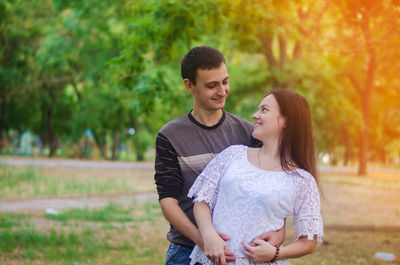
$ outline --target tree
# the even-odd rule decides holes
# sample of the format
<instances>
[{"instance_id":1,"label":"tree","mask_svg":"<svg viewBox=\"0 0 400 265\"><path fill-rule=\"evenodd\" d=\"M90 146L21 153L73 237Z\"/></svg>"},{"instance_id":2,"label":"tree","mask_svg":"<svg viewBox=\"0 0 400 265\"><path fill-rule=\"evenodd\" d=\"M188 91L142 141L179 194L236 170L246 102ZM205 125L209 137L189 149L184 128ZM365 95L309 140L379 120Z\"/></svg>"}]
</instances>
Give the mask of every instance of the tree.
<instances>
[{"instance_id":1,"label":"tree","mask_svg":"<svg viewBox=\"0 0 400 265\"><path fill-rule=\"evenodd\" d=\"M274 88L278 87L290 89L294 89L296 80L300 78L301 72L297 71L298 64L303 58L305 49L314 49L316 39L320 31L322 18L331 1L314 1L304 0L299 2L289 1L231 1L223 2L225 9L223 13L226 14L231 33L234 34L231 38L236 44L238 48L244 51L261 53L265 57L270 75L268 82L270 87Z\"/></svg>"},{"instance_id":2,"label":"tree","mask_svg":"<svg viewBox=\"0 0 400 265\"><path fill-rule=\"evenodd\" d=\"M40 28L41 18L36 19L36 14L45 15L41 12L47 8L47 1L39 2L11 1L5 0L0 2L0 149L2 148L7 134L12 129L16 130L20 132L34 126L34 122L37 121L37 114L36 110L37 104L31 100L36 93L35 89L28 85L30 82L30 74L34 69L34 62L33 58L40 38Z\"/></svg>"},{"instance_id":3,"label":"tree","mask_svg":"<svg viewBox=\"0 0 400 265\"><path fill-rule=\"evenodd\" d=\"M61 131L71 132L74 127L74 139L81 137L90 126L90 122L83 123L79 116L86 115L93 118L89 109L87 113L82 113L82 107L88 99L85 95L98 95L90 92L91 89L95 90L101 87L103 75L106 67L106 62L112 58L118 51L118 39L117 35L121 33L123 22L115 22L115 15L121 13L123 1L103 1L99 3L95 1L68 1L54 1L55 16L49 19L44 30L44 35L37 53L37 59L39 71L38 82L41 86L42 96L42 126L41 133L43 141L50 144L50 156L54 156L57 145L56 140ZM66 95L65 91L68 86L75 95L74 100L70 103L75 104L75 108L60 108L59 101L59 95ZM64 125L54 129L54 125L61 124L53 121L66 119L65 111L59 118L53 115L69 109L68 120L73 119L67 131ZM99 109L98 119L104 109ZM101 104L105 109L109 106ZM113 133L118 136L118 130ZM99 134L94 132L95 137Z\"/></svg>"},{"instance_id":4,"label":"tree","mask_svg":"<svg viewBox=\"0 0 400 265\"><path fill-rule=\"evenodd\" d=\"M367 172L367 164L369 153L369 136L374 127L371 121L371 103L382 96L378 94L379 83L386 79L386 75L385 71L393 67L387 58L400 54L395 51L399 45L399 39L392 22L399 20L396 11L398 9L392 1L346 1L336 0L332 15L337 18L334 22L334 27L337 37L331 39L332 48L338 51L346 63L346 66L342 74L351 85L357 96L355 104L359 104L358 107L362 115L362 122L359 131L359 168L358 173L364 176Z\"/></svg>"}]
</instances>

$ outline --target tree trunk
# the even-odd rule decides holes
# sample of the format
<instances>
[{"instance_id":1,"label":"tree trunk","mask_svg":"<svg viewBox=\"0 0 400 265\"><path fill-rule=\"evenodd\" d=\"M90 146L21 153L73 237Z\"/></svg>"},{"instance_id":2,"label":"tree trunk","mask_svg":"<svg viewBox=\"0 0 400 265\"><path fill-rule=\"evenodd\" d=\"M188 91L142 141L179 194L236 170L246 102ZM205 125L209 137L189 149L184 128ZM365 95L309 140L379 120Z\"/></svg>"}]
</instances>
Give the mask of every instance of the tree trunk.
<instances>
[{"instance_id":1,"label":"tree trunk","mask_svg":"<svg viewBox=\"0 0 400 265\"><path fill-rule=\"evenodd\" d=\"M104 138L104 142L100 137L99 134L94 131L92 131L96 145L99 147L102 158L106 160L108 159L106 155L105 149L106 143L106 138Z\"/></svg>"},{"instance_id":2,"label":"tree trunk","mask_svg":"<svg viewBox=\"0 0 400 265\"><path fill-rule=\"evenodd\" d=\"M143 143L141 142L140 137L138 134L140 130L139 122L132 116L134 115L130 115L130 123L133 129L134 128L136 130L136 134L134 135L133 136L133 143L135 148L136 160L137 161L144 161L145 159L145 151L143 147Z\"/></svg>"},{"instance_id":3,"label":"tree trunk","mask_svg":"<svg viewBox=\"0 0 400 265\"><path fill-rule=\"evenodd\" d=\"M360 137L359 156L359 165L358 174L361 175L365 176L367 173L367 153L368 141L367 132L366 128L363 128L360 133Z\"/></svg>"},{"instance_id":4,"label":"tree trunk","mask_svg":"<svg viewBox=\"0 0 400 265\"><path fill-rule=\"evenodd\" d=\"M344 166L347 166L349 161L350 155L350 146L348 133L346 127L342 127L343 141L345 150L344 153L343 162Z\"/></svg>"},{"instance_id":5,"label":"tree trunk","mask_svg":"<svg viewBox=\"0 0 400 265\"><path fill-rule=\"evenodd\" d=\"M3 150L5 138L5 134L6 130L5 125L6 105L5 92L4 93L5 88L3 88L3 91L1 100L1 104L0 109L1 107L0 118L0 152Z\"/></svg>"},{"instance_id":6,"label":"tree trunk","mask_svg":"<svg viewBox=\"0 0 400 265\"><path fill-rule=\"evenodd\" d=\"M49 89L48 91L50 100L51 100L49 107L48 105L47 114L47 124L50 149L49 157L53 157L55 155L57 148L57 137L55 133L53 121L54 121L54 110L57 103L58 96L61 91L62 91L63 85L64 84L59 84L58 86L52 87L48 87Z\"/></svg>"},{"instance_id":7,"label":"tree trunk","mask_svg":"<svg viewBox=\"0 0 400 265\"><path fill-rule=\"evenodd\" d=\"M119 133L120 133L118 129L116 130L115 131L113 137L113 141L112 154L112 158L110 159L114 160L117 160L119 140Z\"/></svg>"},{"instance_id":8,"label":"tree trunk","mask_svg":"<svg viewBox=\"0 0 400 265\"><path fill-rule=\"evenodd\" d=\"M142 152L138 152L138 149L136 152L137 161L144 161L144 153Z\"/></svg>"},{"instance_id":9,"label":"tree trunk","mask_svg":"<svg viewBox=\"0 0 400 265\"><path fill-rule=\"evenodd\" d=\"M49 147L50 151L49 153L49 157L54 157L55 154L57 149L57 141L56 136L54 131L53 120L53 108L50 107L47 111L47 131L49 139Z\"/></svg>"},{"instance_id":10,"label":"tree trunk","mask_svg":"<svg viewBox=\"0 0 400 265\"><path fill-rule=\"evenodd\" d=\"M40 127L39 136L42 143L43 147L47 146L49 142L48 139L47 124L46 126L47 116L47 107L45 103L46 102L42 102L41 107L41 116Z\"/></svg>"},{"instance_id":11,"label":"tree trunk","mask_svg":"<svg viewBox=\"0 0 400 265\"><path fill-rule=\"evenodd\" d=\"M366 74L365 82L365 86L364 90L360 91L362 102L363 126L361 130L360 141L360 149L359 166L358 175L367 175L368 138L369 121L369 117L370 107L369 109L371 93L373 87L375 70L376 68L376 55L375 48L372 43L371 38L369 26L369 21L367 17L362 25L362 28L367 50L369 59L368 66Z\"/></svg>"},{"instance_id":12,"label":"tree trunk","mask_svg":"<svg viewBox=\"0 0 400 265\"><path fill-rule=\"evenodd\" d=\"M360 138L359 165L358 174L363 176L367 175L368 145L368 140L369 118L369 106L370 92L366 89L363 94L362 97L362 106L363 124L360 133Z\"/></svg>"},{"instance_id":13,"label":"tree trunk","mask_svg":"<svg viewBox=\"0 0 400 265\"><path fill-rule=\"evenodd\" d=\"M262 35L258 36L258 40L259 39L264 50L264 55L267 61L268 65L269 68L272 74L274 88L279 86L279 82L277 78L275 77L276 73L276 71L280 69L279 66L278 62L274 56L272 46L273 36L260 36Z\"/></svg>"}]
</instances>

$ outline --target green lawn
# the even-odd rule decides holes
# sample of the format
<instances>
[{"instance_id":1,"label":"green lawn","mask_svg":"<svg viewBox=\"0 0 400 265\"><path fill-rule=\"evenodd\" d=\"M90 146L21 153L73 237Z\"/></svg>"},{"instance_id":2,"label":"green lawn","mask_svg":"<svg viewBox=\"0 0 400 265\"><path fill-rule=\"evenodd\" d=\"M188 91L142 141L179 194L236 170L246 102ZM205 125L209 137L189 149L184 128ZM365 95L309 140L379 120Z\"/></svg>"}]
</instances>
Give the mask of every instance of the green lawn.
<instances>
[{"instance_id":1,"label":"green lawn","mask_svg":"<svg viewBox=\"0 0 400 265\"><path fill-rule=\"evenodd\" d=\"M118 204L110 204L102 209L75 209L62 211L59 215L35 214L0 214L0 264L6 264L132 264L160 264L164 262L164 253L166 249L166 243L163 236L167 227L157 202L150 202L143 205L133 202L130 206L125 208Z\"/></svg>"},{"instance_id":2,"label":"green lawn","mask_svg":"<svg viewBox=\"0 0 400 265\"><path fill-rule=\"evenodd\" d=\"M124 193L128 194L148 192L154 192L155 189L152 170L146 170L141 171L129 170L93 169L47 168L19 168L0 166L0 199L27 199L60 196L72 196L105 195L119 194Z\"/></svg>"},{"instance_id":3,"label":"green lawn","mask_svg":"<svg viewBox=\"0 0 400 265\"><path fill-rule=\"evenodd\" d=\"M43 212L0 213L0 264L136 264L163 264L168 243L164 235L170 227L163 217L157 201L153 200L143 204L133 201L124 205L112 203L103 208L89 209L65 209L60 211L59 215L47 215ZM324 243L318 247L314 254L290 261L294 265L317 264L333 265L356 264L381 265L390 263L373 259L374 253L378 251L391 252L399 255L400 247L400 177L395 174L372 173L370 176L362 178L352 174L323 173L320 181L323 193L322 206L325 228ZM0 178L0 200L13 201L14 199L98 195L107 195L123 193L136 193L154 191L153 172L144 172L113 170L105 170L14 168L2 167ZM287 233L286 244L294 240L294 234L290 218L287 224ZM367 227L373 227L375 231L369 231Z\"/></svg>"}]
</instances>

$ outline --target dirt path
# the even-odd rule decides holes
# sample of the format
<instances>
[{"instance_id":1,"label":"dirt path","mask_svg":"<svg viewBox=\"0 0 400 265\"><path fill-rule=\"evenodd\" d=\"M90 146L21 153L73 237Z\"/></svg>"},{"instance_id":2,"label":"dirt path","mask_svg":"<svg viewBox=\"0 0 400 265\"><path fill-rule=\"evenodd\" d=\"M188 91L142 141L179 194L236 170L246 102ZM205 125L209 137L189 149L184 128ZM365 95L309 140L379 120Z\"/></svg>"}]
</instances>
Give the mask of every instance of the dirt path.
<instances>
[{"instance_id":1,"label":"dirt path","mask_svg":"<svg viewBox=\"0 0 400 265\"><path fill-rule=\"evenodd\" d=\"M62 159L54 158L56 159L37 158L11 157L0 157L0 165L15 166L19 167L24 166L47 167L54 167L77 168L86 168L109 169L154 169L154 163L150 162L136 162L114 161L100 161L82 160L66 159Z\"/></svg>"},{"instance_id":2,"label":"dirt path","mask_svg":"<svg viewBox=\"0 0 400 265\"><path fill-rule=\"evenodd\" d=\"M339 185L330 184L324 187L327 192L326 209L332 209L332 213L327 211L328 216L338 217L337 212L340 212L338 208L348 208L347 215L338 219L345 220L349 224L354 224L359 222L355 217L360 216L375 215L380 211L379 215L390 221L390 225L399 225L399 219L386 217L385 213L392 212L398 217L400 214L397 207L399 196L398 192L382 191L377 191L355 187L342 187ZM15 201L0 200L0 212L42 211L48 209L79 208L90 207L88 208L103 207L108 205L110 201L126 205L131 204L134 200L140 203L148 201L157 201L157 195L154 193L144 193L146 194L126 195L119 195L65 198L61 197L19 200ZM145 170L149 172L153 170L153 163L147 162L93 161L65 159L30 158L10 157L0 157L0 165L23 167L25 166L77 168L81 169L88 168L104 169L139 170ZM352 167L337 167L323 166L319 168L321 172L356 172L356 168ZM363 209L366 207L359 207L359 203L370 205L369 209L374 206L374 214L369 210L355 214L358 209ZM376 203L383 200L385 197L385 203ZM386 169L392 171L399 171L393 169ZM339 194L340 192L341 196L334 196ZM362 203L359 198L363 198ZM387 170L381 169L382 172ZM371 220L376 219L371 217Z\"/></svg>"},{"instance_id":3,"label":"dirt path","mask_svg":"<svg viewBox=\"0 0 400 265\"><path fill-rule=\"evenodd\" d=\"M90 208L105 207L111 202L119 203L125 206L132 204L133 200L139 203L144 203L148 201L157 201L157 194L153 193L143 193L145 194L125 195L108 195L85 197L61 198L63 197L19 200L0 200L0 212L16 212L39 211L44 211L49 208L54 209L81 208L89 207ZM112 161L97 161L81 160L65 159L29 158L8 156L6 157L0 157L0 166L3 165L14 167L21 167L32 166L37 167L60 168L94 169L141 170L152 171L154 167L154 164L150 162L134 162Z\"/></svg>"},{"instance_id":4,"label":"dirt path","mask_svg":"<svg viewBox=\"0 0 400 265\"><path fill-rule=\"evenodd\" d=\"M153 162L107 161L80 160L74 159L69 159L55 158L51 159L47 158L32 158L24 157L4 156L0 156L0 165L15 166L19 167L24 166L51 167L78 168L87 168L110 169L142 169L153 170L154 166ZM340 166L320 165L318 168L320 172L326 172L349 173L351 172L356 173L358 168L355 166ZM384 168L378 168L369 166L369 170L387 173L400 173L400 169Z\"/></svg>"}]
</instances>

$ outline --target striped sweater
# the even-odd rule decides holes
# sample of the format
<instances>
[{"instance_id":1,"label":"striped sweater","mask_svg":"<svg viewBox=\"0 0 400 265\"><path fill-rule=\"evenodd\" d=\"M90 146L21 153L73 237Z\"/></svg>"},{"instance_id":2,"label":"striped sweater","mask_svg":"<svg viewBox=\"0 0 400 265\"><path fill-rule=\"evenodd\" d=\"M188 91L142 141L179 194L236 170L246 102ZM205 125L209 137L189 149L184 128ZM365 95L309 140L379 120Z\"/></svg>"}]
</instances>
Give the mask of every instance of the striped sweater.
<instances>
[{"instance_id":1,"label":"striped sweater","mask_svg":"<svg viewBox=\"0 0 400 265\"><path fill-rule=\"evenodd\" d=\"M171 197L177 199L181 208L195 225L195 220L193 214L193 201L186 195L197 177L213 157L229 146L238 144L255 146L259 143L251 136L253 129L253 124L230 113L223 111L222 117L216 125L209 127L202 124L195 120L190 113L175 120L169 122L161 128L158 134L156 142L155 175L154 177L160 200L164 198ZM171 225L170 230L167 235L167 239L171 242L191 247L195 245L193 241L183 235Z\"/></svg>"}]
</instances>

